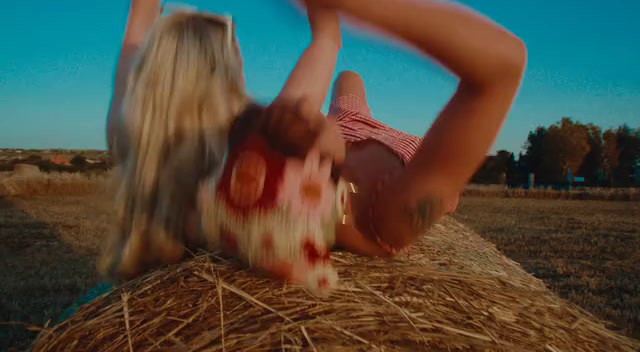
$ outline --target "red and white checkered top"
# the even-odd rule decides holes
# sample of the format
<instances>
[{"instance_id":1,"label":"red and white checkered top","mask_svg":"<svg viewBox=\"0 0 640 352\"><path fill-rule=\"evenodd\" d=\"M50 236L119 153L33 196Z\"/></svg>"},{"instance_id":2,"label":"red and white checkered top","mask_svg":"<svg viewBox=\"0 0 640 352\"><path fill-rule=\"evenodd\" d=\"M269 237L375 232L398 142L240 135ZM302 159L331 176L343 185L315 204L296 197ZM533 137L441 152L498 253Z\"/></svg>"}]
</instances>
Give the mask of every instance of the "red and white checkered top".
<instances>
[{"instance_id":1,"label":"red and white checkered top","mask_svg":"<svg viewBox=\"0 0 640 352\"><path fill-rule=\"evenodd\" d=\"M348 142L356 142L371 139L381 142L395 152L405 164L409 162L415 154L423 138L400 131L394 129L389 126L374 119L368 106L363 100L354 95L342 95L333 100L330 107L329 114L335 117L344 139ZM446 211L450 213L455 211L460 197L457 195L446 200Z\"/></svg>"},{"instance_id":2,"label":"red and white checkered top","mask_svg":"<svg viewBox=\"0 0 640 352\"><path fill-rule=\"evenodd\" d=\"M358 97L354 95L349 94L340 96L334 99L331 104L329 114L335 117L342 134L347 142L356 142L369 139L373 139L382 143L387 146L399 156L405 164L414 156L423 138L394 129L389 126L374 119L367 104Z\"/></svg>"}]
</instances>

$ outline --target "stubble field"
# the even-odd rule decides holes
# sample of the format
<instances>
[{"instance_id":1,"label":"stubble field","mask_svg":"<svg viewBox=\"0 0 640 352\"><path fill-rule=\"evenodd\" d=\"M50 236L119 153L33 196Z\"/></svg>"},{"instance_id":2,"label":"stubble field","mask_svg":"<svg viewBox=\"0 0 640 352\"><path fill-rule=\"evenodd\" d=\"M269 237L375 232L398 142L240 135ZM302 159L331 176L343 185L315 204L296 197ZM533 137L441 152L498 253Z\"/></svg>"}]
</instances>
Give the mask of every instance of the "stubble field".
<instances>
[{"instance_id":1,"label":"stubble field","mask_svg":"<svg viewBox=\"0 0 640 352\"><path fill-rule=\"evenodd\" d=\"M482 236L494 242L505 254L522 264L525 269L544 280L553 291L600 317L613 322L614 328L629 336L640 337L640 275L638 255L640 248L640 202L557 200L484 197L463 197L455 218L472 227ZM30 328L55 323L60 314L99 280L95 267L95 260L108 230L109 203L104 195L85 195L81 196L54 196L0 197L0 322L22 322L26 324L0 324L0 350L22 351L38 333Z\"/></svg>"}]
</instances>

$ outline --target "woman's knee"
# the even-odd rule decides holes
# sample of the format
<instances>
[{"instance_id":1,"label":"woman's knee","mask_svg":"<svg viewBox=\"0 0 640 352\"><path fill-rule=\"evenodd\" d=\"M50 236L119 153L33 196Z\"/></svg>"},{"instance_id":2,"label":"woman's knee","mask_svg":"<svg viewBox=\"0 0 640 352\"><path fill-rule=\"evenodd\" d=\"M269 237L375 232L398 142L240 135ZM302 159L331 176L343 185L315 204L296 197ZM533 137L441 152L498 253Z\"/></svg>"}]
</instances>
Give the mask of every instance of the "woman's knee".
<instances>
[{"instance_id":1,"label":"woman's knee","mask_svg":"<svg viewBox=\"0 0 640 352\"><path fill-rule=\"evenodd\" d=\"M351 81L351 80L359 82L363 84L363 81L361 76L357 73L358 72L345 70L346 71L341 71L338 75L337 80L340 81Z\"/></svg>"},{"instance_id":2,"label":"woman's knee","mask_svg":"<svg viewBox=\"0 0 640 352\"><path fill-rule=\"evenodd\" d=\"M334 98L344 95L353 95L357 96L366 101L366 92L364 82L361 76L357 73L353 71L342 71L338 76L334 84L333 93Z\"/></svg>"}]
</instances>

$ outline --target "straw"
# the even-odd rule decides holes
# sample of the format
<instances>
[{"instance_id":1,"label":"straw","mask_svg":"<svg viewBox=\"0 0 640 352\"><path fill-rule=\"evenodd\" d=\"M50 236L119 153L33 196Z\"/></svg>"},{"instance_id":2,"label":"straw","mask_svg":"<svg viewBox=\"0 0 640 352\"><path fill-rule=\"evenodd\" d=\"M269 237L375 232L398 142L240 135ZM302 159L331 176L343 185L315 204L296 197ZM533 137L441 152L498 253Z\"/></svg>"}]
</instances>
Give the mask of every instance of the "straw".
<instances>
[{"instance_id":1,"label":"straw","mask_svg":"<svg viewBox=\"0 0 640 352\"><path fill-rule=\"evenodd\" d=\"M490 244L453 219L447 218L421 239L409 255L388 260L365 258L342 252L332 254L341 278L340 287L327 298L316 298L297 285L286 285L246 269L234 261L203 253L182 264L162 269L135 280L84 306L65 322L43 331L35 343L33 351L88 350L94 351L153 350L206 351L266 351L290 349L316 351L422 351L433 350L456 351L480 350L501 351L639 351L640 343L607 329L606 324L576 306L561 299L549 291L541 281L528 274L516 263L506 258Z\"/></svg>"}]
</instances>

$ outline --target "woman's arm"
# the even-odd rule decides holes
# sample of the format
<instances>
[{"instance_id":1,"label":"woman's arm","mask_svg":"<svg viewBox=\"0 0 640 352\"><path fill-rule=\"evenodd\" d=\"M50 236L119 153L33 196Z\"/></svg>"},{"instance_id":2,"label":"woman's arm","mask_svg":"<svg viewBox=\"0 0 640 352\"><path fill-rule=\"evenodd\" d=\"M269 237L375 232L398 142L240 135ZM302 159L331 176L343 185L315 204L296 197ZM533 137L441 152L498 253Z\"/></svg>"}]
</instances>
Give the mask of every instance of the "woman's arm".
<instances>
[{"instance_id":1,"label":"woman's arm","mask_svg":"<svg viewBox=\"0 0 640 352\"><path fill-rule=\"evenodd\" d=\"M276 100L297 101L305 99L305 109L314 113L320 111L329 91L341 45L340 22L338 12L332 9L309 6L308 13L312 34L312 41L310 45L301 56Z\"/></svg>"},{"instance_id":2,"label":"woman's arm","mask_svg":"<svg viewBox=\"0 0 640 352\"><path fill-rule=\"evenodd\" d=\"M371 24L413 45L445 66L461 79L456 93L425 136L423 144L408 167L408 174L419 174L425 185L435 183L453 193L462 188L485 157L497 134L511 106L520 84L526 64L526 51L524 43L518 38L490 20L458 5L440 1L380 0L320 0L338 8L346 14Z\"/></svg>"},{"instance_id":3,"label":"woman's arm","mask_svg":"<svg viewBox=\"0 0 640 352\"><path fill-rule=\"evenodd\" d=\"M150 29L157 18L160 14L160 4L161 0L133 0L131 4L130 12L125 36L121 50L116 70L114 89L112 99L108 113L107 128L107 138L109 149L112 151L117 140L118 153L122 155L127 153L128 143L126 140L126 136L123 132L121 110L127 83L127 78L136 54L146 37Z\"/></svg>"},{"instance_id":4,"label":"woman's arm","mask_svg":"<svg viewBox=\"0 0 640 352\"><path fill-rule=\"evenodd\" d=\"M325 118L320 111L329 91L341 45L340 20L337 11L326 7L317 7L312 5L308 7L308 13L312 34L312 42L300 58L279 95L271 106L267 107L263 125L271 139L280 142L279 148L291 154L303 156L312 148L317 149L323 157L329 157L337 163L342 163L346 153L344 142L333 122Z\"/></svg>"},{"instance_id":5,"label":"woman's arm","mask_svg":"<svg viewBox=\"0 0 640 352\"><path fill-rule=\"evenodd\" d=\"M372 25L396 37L413 45L439 62L459 77L460 81L457 91L426 134L422 144L404 172L383 189L373 211L377 214L389 212L388 216L375 218L376 226L381 234L399 234L389 244L398 247L409 243L443 213L442 199L458 192L462 189L486 155L494 141L510 109L521 82L526 63L526 48L521 40L488 19L463 7L444 1L376 0L314 0L317 5L336 7L348 15Z\"/></svg>"}]
</instances>

